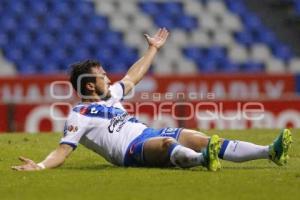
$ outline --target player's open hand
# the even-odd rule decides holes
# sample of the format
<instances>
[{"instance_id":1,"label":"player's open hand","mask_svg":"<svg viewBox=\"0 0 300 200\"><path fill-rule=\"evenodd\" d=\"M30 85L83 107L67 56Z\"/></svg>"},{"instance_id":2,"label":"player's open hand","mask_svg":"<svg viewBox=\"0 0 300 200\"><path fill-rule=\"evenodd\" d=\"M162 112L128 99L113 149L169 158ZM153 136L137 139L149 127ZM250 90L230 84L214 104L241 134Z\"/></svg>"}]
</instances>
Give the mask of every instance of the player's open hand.
<instances>
[{"instance_id":1,"label":"player's open hand","mask_svg":"<svg viewBox=\"0 0 300 200\"><path fill-rule=\"evenodd\" d=\"M39 166L33 161L27 158L20 156L19 159L20 160L25 164L17 166L14 166L10 167L14 170L21 171L34 171L41 170L41 167Z\"/></svg>"},{"instance_id":2,"label":"player's open hand","mask_svg":"<svg viewBox=\"0 0 300 200\"><path fill-rule=\"evenodd\" d=\"M169 31L165 28L160 28L154 36L155 37L151 37L147 34L144 34L145 37L149 45L149 46L153 46L157 48L158 49L164 45L166 41L167 37L168 39Z\"/></svg>"}]
</instances>

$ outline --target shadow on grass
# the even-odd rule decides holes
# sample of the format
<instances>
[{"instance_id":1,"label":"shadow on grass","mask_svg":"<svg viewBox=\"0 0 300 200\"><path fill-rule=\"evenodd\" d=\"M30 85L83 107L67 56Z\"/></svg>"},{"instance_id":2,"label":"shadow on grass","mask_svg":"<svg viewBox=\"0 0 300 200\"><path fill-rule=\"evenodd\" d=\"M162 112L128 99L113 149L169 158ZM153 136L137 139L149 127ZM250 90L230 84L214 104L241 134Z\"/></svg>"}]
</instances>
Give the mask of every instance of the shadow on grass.
<instances>
[{"instance_id":1,"label":"shadow on grass","mask_svg":"<svg viewBox=\"0 0 300 200\"><path fill-rule=\"evenodd\" d=\"M66 166L61 169L72 170L110 170L119 169L120 167L108 164L102 164L100 165L96 164L92 164L94 165L89 165L81 166L83 165L73 166Z\"/></svg>"},{"instance_id":2,"label":"shadow on grass","mask_svg":"<svg viewBox=\"0 0 300 200\"><path fill-rule=\"evenodd\" d=\"M232 170L230 169L239 170L259 170L274 169L278 169L278 167L274 166L239 166L233 167L235 166L232 166L228 167L222 167L222 169L227 170L227 169ZM282 166L281 168L283 168Z\"/></svg>"},{"instance_id":3,"label":"shadow on grass","mask_svg":"<svg viewBox=\"0 0 300 200\"><path fill-rule=\"evenodd\" d=\"M203 172L208 171L203 167L197 167L184 169L176 167L127 167L117 166L110 164L91 164L89 165L81 166L83 165L74 166L66 166L60 169L67 170L128 170L132 169L137 170L157 170L176 171L200 172ZM275 169L279 169L279 167L275 166L224 166L226 167L222 167L221 171L224 170L260 170ZM280 167L280 169L284 169L286 167Z\"/></svg>"},{"instance_id":4,"label":"shadow on grass","mask_svg":"<svg viewBox=\"0 0 300 200\"><path fill-rule=\"evenodd\" d=\"M66 166L61 168L61 169L66 170L154 170L177 171L186 171L191 172L208 171L203 167L199 167L189 168L184 169L177 167L127 167L117 166L110 164L99 164L101 165L95 164L89 164L91 165L87 165L83 166L82 165L78 166Z\"/></svg>"}]
</instances>

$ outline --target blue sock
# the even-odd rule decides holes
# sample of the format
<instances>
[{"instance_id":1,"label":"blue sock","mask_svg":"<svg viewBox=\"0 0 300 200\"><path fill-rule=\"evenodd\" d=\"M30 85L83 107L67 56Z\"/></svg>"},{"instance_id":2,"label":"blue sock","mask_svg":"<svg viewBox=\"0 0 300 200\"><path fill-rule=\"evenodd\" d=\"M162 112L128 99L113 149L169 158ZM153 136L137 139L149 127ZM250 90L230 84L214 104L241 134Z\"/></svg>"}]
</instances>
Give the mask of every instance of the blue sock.
<instances>
[{"instance_id":1,"label":"blue sock","mask_svg":"<svg viewBox=\"0 0 300 200\"><path fill-rule=\"evenodd\" d=\"M222 159L223 159L225 151L230 141L228 140L224 140L223 145L222 143L221 147L218 157Z\"/></svg>"}]
</instances>

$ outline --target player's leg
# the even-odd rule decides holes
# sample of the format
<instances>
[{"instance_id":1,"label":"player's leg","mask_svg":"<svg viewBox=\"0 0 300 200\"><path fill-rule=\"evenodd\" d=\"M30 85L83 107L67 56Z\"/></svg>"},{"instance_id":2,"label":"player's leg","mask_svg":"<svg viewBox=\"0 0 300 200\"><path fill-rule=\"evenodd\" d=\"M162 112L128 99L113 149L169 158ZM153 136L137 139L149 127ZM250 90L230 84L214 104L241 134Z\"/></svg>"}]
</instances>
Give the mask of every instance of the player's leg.
<instances>
[{"instance_id":1,"label":"player's leg","mask_svg":"<svg viewBox=\"0 0 300 200\"><path fill-rule=\"evenodd\" d=\"M241 162L258 159L264 159L269 157L269 147L267 146L262 146L247 142L242 141L222 139L222 143L221 148L219 155L220 158L226 160L236 162ZM187 147L199 152L201 149L205 148L208 142L209 139L210 138L202 134L197 134L197 132L192 130L184 129L181 133L180 137L179 138L179 143Z\"/></svg>"},{"instance_id":2,"label":"player's leg","mask_svg":"<svg viewBox=\"0 0 300 200\"><path fill-rule=\"evenodd\" d=\"M243 162L251 160L262 159L270 159L276 163L276 164L281 165L287 161L288 155L288 151L290 147L291 141L291 134L288 129L284 129L273 143L274 144L264 146L242 141L222 139L222 143L221 148L219 155L220 158L226 160L236 162ZM192 149L199 152L203 148L205 148L208 141L208 137L198 132L193 130L183 129L179 138L179 143L184 146Z\"/></svg>"},{"instance_id":3,"label":"player's leg","mask_svg":"<svg viewBox=\"0 0 300 200\"><path fill-rule=\"evenodd\" d=\"M187 168L201 165L207 167L210 171L215 171L220 168L220 164L218 159L218 155L220 148L220 141L218 136L213 136L209 141L206 149L202 152L197 152L189 148L183 146L177 143L175 139L171 137L160 137L152 138L148 140L144 143L143 149L144 153L144 159L145 163L149 166L156 166L160 167L171 166L176 166L184 168Z\"/></svg>"},{"instance_id":4,"label":"player's leg","mask_svg":"<svg viewBox=\"0 0 300 200\"><path fill-rule=\"evenodd\" d=\"M182 129L182 130L178 139L178 142L182 145L186 147L190 148L197 152L199 152L203 149L206 148L209 142L209 139L210 137L201 132L189 129ZM223 140L222 141L223 143Z\"/></svg>"},{"instance_id":5,"label":"player's leg","mask_svg":"<svg viewBox=\"0 0 300 200\"><path fill-rule=\"evenodd\" d=\"M149 139L144 143L143 147L143 151L144 159L145 163L149 166L155 166L159 167L172 166L172 164L170 158L170 153L177 144L176 140L172 138L162 137L157 137Z\"/></svg>"},{"instance_id":6,"label":"player's leg","mask_svg":"<svg viewBox=\"0 0 300 200\"><path fill-rule=\"evenodd\" d=\"M271 159L274 163L278 165L282 165L286 163L288 158L288 152L290 148L292 140L291 132L287 129L283 129L279 135L274 141L271 145L257 145L252 143L241 141L233 140L235 141L229 140L224 140L221 149L219 157L222 159L231 161L236 162L242 162L259 159Z\"/></svg>"}]
</instances>

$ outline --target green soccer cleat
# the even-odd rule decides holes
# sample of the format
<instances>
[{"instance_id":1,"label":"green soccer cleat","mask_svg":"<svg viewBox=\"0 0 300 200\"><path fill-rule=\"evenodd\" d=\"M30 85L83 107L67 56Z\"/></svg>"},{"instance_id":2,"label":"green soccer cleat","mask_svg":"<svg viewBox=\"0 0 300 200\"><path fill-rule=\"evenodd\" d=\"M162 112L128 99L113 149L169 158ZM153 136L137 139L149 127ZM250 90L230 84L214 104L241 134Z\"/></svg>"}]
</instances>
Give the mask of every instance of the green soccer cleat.
<instances>
[{"instance_id":1,"label":"green soccer cleat","mask_svg":"<svg viewBox=\"0 0 300 200\"><path fill-rule=\"evenodd\" d=\"M210 139L207 147L203 152L205 162L204 166L210 171L215 171L220 170L221 166L218 155L221 148L221 141L218 135L213 135Z\"/></svg>"},{"instance_id":2,"label":"green soccer cleat","mask_svg":"<svg viewBox=\"0 0 300 200\"><path fill-rule=\"evenodd\" d=\"M284 165L286 164L289 157L288 154L288 152L291 146L292 140L292 135L290 130L288 129L283 129L277 138L275 139L271 145L269 145L269 158L276 164L280 166Z\"/></svg>"}]
</instances>

